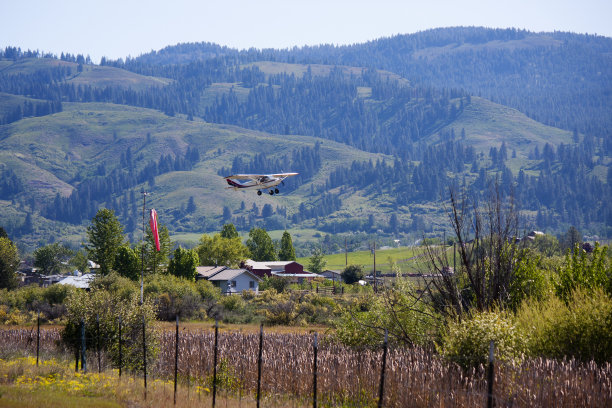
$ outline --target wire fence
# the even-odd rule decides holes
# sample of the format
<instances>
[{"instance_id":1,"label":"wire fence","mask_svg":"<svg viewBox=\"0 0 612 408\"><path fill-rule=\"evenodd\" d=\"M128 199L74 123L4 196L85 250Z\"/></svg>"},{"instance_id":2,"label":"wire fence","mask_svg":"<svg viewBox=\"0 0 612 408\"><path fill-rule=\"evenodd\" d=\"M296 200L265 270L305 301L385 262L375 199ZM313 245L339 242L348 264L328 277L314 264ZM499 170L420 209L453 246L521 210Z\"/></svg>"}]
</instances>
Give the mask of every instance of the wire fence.
<instances>
[{"instance_id":1,"label":"wire fence","mask_svg":"<svg viewBox=\"0 0 612 408\"><path fill-rule=\"evenodd\" d=\"M226 406L232 400L232 406L341 407L517 407L545 406L566 407L612 407L612 364L581 363L575 360L528 359L520 364L496 364L491 357L489 365L466 370L445 361L434 353L418 348L387 347L386 341L379 350L348 348L323 335L313 334L283 334L266 332L262 325L260 333L220 332L216 329L192 331L180 327L177 317L176 329L158 331L158 353L146 369L146 374L140 369L122 374L150 381L159 379L173 384L174 402L178 383L186 394L190 406L211 406L210 398L202 399L202 394L212 398L212 406ZM2 358L18 355L36 356L40 360L62 357L75 360L75 368L94 372L122 368L105 351L95 346L102 343L95 333L84 333L85 351L77 354L62 343L60 328L40 329L36 327L29 329L1 329ZM79 365L78 359L84 355L86 360Z\"/></svg>"}]
</instances>

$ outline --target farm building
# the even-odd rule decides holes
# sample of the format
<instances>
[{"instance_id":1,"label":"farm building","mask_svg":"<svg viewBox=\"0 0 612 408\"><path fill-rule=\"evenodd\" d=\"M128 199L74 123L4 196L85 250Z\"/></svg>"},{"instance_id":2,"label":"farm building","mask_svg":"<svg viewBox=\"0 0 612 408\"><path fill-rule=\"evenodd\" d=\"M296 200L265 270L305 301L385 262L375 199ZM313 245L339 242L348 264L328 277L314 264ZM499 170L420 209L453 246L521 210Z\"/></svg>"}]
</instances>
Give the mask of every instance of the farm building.
<instances>
[{"instance_id":1,"label":"farm building","mask_svg":"<svg viewBox=\"0 0 612 408\"><path fill-rule=\"evenodd\" d=\"M324 277L327 279L334 281L342 281L341 272L333 270L325 270L319 275Z\"/></svg>"},{"instance_id":2,"label":"farm building","mask_svg":"<svg viewBox=\"0 0 612 408\"><path fill-rule=\"evenodd\" d=\"M249 259L244 262L242 266L258 276L262 278L266 276L288 274L304 274L304 269L302 265L294 261L273 261L257 262Z\"/></svg>"}]
</instances>

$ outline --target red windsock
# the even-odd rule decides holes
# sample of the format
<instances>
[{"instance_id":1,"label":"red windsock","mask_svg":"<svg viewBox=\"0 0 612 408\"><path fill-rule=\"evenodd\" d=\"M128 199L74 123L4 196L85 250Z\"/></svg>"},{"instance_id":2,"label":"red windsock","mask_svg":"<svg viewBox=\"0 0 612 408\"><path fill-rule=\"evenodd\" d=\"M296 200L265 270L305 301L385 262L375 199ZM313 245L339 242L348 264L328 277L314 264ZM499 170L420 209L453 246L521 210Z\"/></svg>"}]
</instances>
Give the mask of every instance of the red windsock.
<instances>
[{"instance_id":1,"label":"red windsock","mask_svg":"<svg viewBox=\"0 0 612 408\"><path fill-rule=\"evenodd\" d=\"M159 253L160 249L160 243L158 231L158 225L157 214L155 210L156 209L151 209L150 212L150 225L153 236L155 242L156 249Z\"/></svg>"}]
</instances>

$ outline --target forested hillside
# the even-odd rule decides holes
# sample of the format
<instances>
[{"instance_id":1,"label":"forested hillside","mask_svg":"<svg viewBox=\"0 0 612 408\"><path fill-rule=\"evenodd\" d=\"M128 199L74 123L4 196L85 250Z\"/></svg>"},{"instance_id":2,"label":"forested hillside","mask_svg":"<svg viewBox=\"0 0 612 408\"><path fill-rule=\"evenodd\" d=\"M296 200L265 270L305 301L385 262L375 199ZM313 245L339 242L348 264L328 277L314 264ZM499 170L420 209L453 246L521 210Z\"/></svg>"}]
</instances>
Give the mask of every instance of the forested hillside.
<instances>
[{"instance_id":1,"label":"forested hillside","mask_svg":"<svg viewBox=\"0 0 612 408\"><path fill-rule=\"evenodd\" d=\"M295 48L288 50L235 50L209 43L181 44L124 61L102 60L98 66L82 55L52 55L9 47L0 52L0 223L13 235L39 240L60 239L63 230L79 236L99 206L113 208L132 235L139 227L139 192L144 189L154 192L152 200L173 234L216 230L222 222L232 221L243 231L257 225L270 229L311 228L324 232L378 232L384 234L438 234L445 226L442 203L451 187L471 189L473 197L484 198L489 185L498 179L505 193L514 195L524 216L524 227L559 232L574 224L587 233L610 237L612 225L612 39L585 35L451 27L342 47L328 46ZM226 190L222 177L231 173L297 171L301 175L287 181L280 196L274 198Z\"/></svg>"}]
</instances>

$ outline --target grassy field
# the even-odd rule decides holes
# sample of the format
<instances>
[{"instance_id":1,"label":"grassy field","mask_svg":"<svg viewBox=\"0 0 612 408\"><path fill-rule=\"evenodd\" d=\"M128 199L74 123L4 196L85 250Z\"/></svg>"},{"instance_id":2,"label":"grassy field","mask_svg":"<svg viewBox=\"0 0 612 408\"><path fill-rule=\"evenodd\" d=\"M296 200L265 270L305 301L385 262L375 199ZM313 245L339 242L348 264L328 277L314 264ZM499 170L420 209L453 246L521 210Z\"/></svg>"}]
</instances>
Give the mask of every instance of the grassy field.
<instances>
[{"instance_id":1,"label":"grassy field","mask_svg":"<svg viewBox=\"0 0 612 408\"><path fill-rule=\"evenodd\" d=\"M401 247L381 250L376 250L376 270L385 273L391 272L391 263L395 262L404 273L410 273L412 268L416 264L415 260L417 256L421 255L423 252L421 247ZM348 258L348 264L352 264L363 265L365 272L372 272L374 264L374 255L369 251L356 251L354 252L349 252L347 256L343 253L325 255L326 265L326 269L335 270L341 270L345 268ZM296 259L299 263L303 264L306 268L310 260L309 256Z\"/></svg>"}]
</instances>

